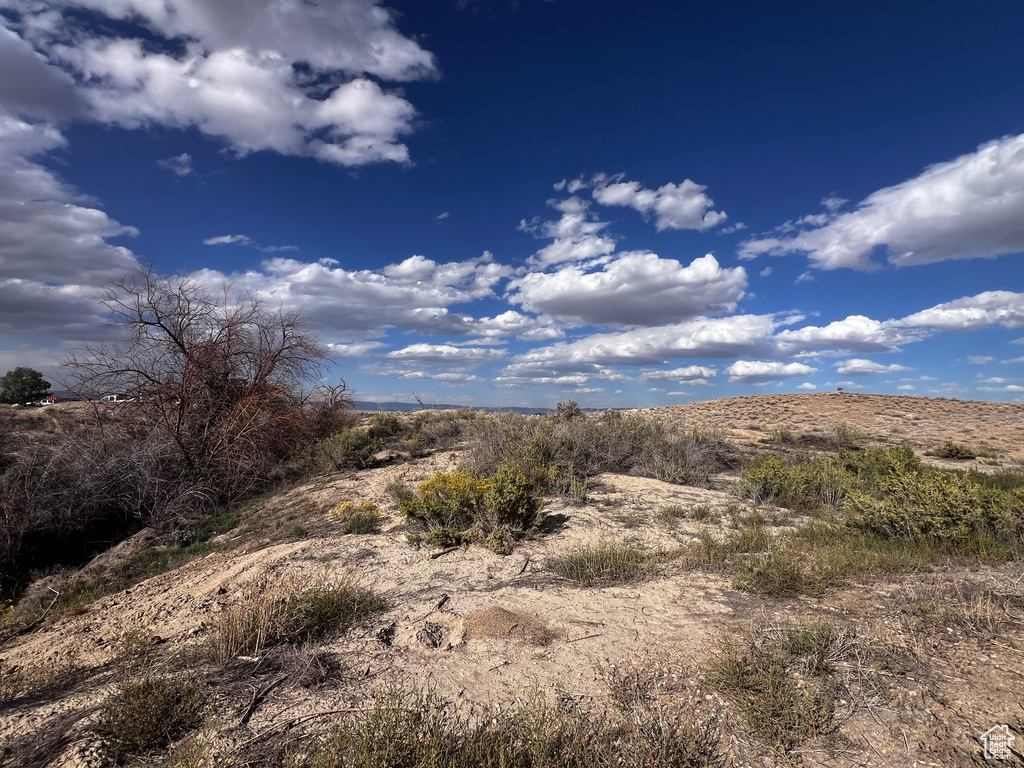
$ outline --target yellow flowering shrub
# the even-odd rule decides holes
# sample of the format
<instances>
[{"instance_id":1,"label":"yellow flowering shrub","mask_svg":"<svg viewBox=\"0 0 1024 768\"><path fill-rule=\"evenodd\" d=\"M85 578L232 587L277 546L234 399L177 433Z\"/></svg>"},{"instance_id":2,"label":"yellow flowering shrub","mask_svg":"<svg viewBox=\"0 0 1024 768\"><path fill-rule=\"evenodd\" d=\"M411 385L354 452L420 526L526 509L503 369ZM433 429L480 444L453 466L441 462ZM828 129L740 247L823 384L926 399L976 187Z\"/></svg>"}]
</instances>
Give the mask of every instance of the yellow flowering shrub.
<instances>
[{"instance_id":1,"label":"yellow flowering shrub","mask_svg":"<svg viewBox=\"0 0 1024 768\"><path fill-rule=\"evenodd\" d=\"M343 501L329 511L329 515L341 523L343 532L349 534L359 534L372 533L378 531L383 520L383 516L378 507L370 502L362 501L357 502Z\"/></svg>"}]
</instances>

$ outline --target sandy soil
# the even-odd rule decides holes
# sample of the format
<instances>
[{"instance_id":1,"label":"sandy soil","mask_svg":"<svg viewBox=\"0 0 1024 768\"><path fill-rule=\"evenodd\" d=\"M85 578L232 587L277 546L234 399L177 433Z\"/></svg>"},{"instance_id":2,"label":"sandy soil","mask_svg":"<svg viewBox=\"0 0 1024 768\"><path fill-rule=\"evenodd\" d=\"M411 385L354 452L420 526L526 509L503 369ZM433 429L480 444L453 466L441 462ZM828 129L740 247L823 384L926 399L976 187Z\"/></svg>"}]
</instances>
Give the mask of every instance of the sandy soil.
<instances>
[{"instance_id":1,"label":"sandy soil","mask_svg":"<svg viewBox=\"0 0 1024 768\"><path fill-rule=\"evenodd\" d=\"M958 400L953 399L845 393L780 394L730 398L636 411L650 417L680 425L721 428L728 430L730 437L741 442L756 443L769 436L772 430L787 429L794 433L826 435L843 423L873 441L889 443L908 442L921 452L938 449L947 441L968 445L977 451L991 452L999 463L1020 466L1024 461L1024 404Z\"/></svg>"}]
</instances>

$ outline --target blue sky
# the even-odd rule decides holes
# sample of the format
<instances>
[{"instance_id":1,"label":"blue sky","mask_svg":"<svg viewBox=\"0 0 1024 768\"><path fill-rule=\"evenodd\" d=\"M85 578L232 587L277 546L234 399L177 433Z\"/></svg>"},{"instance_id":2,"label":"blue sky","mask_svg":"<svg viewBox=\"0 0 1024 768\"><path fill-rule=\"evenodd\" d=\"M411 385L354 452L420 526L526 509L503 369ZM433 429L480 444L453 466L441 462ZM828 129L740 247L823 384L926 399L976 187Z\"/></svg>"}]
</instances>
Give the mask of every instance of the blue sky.
<instances>
[{"instance_id":1,"label":"blue sky","mask_svg":"<svg viewBox=\"0 0 1024 768\"><path fill-rule=\"evenodd\" d=\"M47 372L75 344L109 335L96 299L108 282L143 263L216 286L224 281L306 314L359 399L507 405L549 405L572 397L585 406L640 407L744 394L849 390L1018 401L1024 396L1024 50L1024 6L1004 2L643 4L573 0L456 0L380 3L362 0L0 0L0 371L26 364Z\"/></svg>"}]
</instances>

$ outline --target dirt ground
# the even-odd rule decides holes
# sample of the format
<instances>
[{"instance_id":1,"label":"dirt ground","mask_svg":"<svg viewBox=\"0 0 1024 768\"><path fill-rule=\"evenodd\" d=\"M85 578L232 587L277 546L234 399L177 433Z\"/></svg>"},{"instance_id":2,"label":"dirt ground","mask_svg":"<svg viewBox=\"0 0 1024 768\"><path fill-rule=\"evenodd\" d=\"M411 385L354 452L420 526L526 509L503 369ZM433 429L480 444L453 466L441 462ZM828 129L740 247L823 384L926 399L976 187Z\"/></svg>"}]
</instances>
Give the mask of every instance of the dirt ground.
<instances>
[{"instance_id":1,"label":"dirt ground","mask_svg":"<svg viewBox=\"0 0 1024 768\"><path fill-rule=\"evenodd\" d=\"M706 670L725 642L749 632L826 618L852 628L859 646L838 665L852 683L840 701L841 747L812 747L793 757L808 766L940 766L986 764L977 738L992 726L1008 724L1020 733L1024 716L1024 568L1021 564L926 571L852 585L820 598L772 599L736 590L727 575L688 570L668 562L652 580L622 586L580 587L553 574L548 564L581 544L630 538L651 547L677 547L704 530L725 531L750 509L729 490L733 478L719 477L714 491L621 475L598 476L586 506L549 501L545 529L504 557L477 545L445 553L411 546L387 488L396 478L414 484L458 465L457 451L405 464L327 477L247 508L240 528L221 537L226 548L63 615L0 647L0 670L39 666L84 670L81 682L56 695L0 706L0 765L30 741L42 745L38 764L97 768L108 764L92 730L98 706L121 680L116 663L126 635L142 632L159 647L153 663L170 670L202 667L201 650L219 613L239 597L246 584L265 572L341 574L355 569L363 583L385 595L391 607L371 622L314 649L335 661L329 683L312 689L298 684L280 658L239 658L220 669L213 689L215 714L199 737L217 754L243 753L262 738L315 733L331 721L321 714L365 705L374 691L395 681L427 686L478 713L512 705L535 691L601 708L608 701L610 669L647 670L657 678L661 696L689 698L721 719L735 766L782 765L772 753L747 735L738 713L706 680ZM759 447L773 428L812 433L842 422L880 442L907 441L923 452L951 439L991 452L997 465L1011 468L1024 460L1024 406L904 397L816 395L743 397L643 412L681 427L722 426L739 442ZM943 600L971 585L1007 600L998 630L958 625L923 633L916 608L926 600ZM374 502L388 518L380 533L344 536L327 510L345 500ZM655 513L667 506L702 509L700 518L661 523ZM869 656L893 661L865 671ZM257 707L257 693L270 686Z\"/></svg>"},{"instance_id":2,"label":"dirt ground","mask_svg":"<svg viewBox=\"0 0 1024 768\"><path fill-rule=\"evenodd\" d=\"M970 446L980 453L990 453L996 463L1020 466L1024 461L1024 404L975 401L952 399L834 392L826 393L763 395L730 398L636 411L647 416L679 425L725 428L733 439L743 442L758 442L775 430L788 430L794 433L826 435L839 425L844 425L876 442L894 444L907 442L921 453L938 449L947 441ZM978 464L989 463L984 457Z\"/></svg>"}]
</instances>

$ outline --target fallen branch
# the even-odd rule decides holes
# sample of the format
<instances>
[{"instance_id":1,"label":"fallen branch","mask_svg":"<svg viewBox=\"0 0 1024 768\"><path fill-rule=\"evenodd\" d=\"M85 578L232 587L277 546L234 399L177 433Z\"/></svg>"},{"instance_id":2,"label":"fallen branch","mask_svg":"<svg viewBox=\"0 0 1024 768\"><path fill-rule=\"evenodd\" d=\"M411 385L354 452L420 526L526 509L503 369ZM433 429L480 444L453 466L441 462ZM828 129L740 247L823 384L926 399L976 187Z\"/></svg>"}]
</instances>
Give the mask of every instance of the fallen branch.
<instances>
[{"instance_id":1,"label":"fallen branch","mask_svg":"<svg viewBox=\"0 0 1024 768\"><path fill-rule=\"evenodd\" d=\"M257 693L255 686L253 690L253 698L239 722L239 726L246 725L256 710L265 699L271 690L279 685L286 679L287 675L282 675L267 685Z\"/></svg>"},{"instance_id":2,"label":"fallen branch","mask_svg":"<svg viewBox=\"0 0 1024 768\"><path fill-rule=\"evenodd\" d=\"M61 593L49 586L47 588L56 595L51 602L37 619L20 629L15 636L19 636L28 632L45 619L47 615L59 598Z\"/></svg>"}]
</instances>

